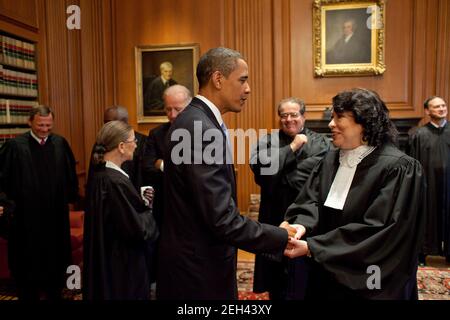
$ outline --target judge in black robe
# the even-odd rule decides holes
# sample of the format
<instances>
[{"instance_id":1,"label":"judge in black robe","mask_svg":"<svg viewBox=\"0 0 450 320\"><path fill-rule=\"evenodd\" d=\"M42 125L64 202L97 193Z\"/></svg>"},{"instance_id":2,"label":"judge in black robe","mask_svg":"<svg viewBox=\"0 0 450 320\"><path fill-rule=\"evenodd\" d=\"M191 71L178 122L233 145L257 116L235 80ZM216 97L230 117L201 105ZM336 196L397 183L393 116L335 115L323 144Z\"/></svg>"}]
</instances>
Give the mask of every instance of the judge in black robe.
<instances>
[{"instance_id":1,"label":"judge in black robe","mask_svg":"<svg viewBox=\"0 0 450 320\"><path fill-rule=\"evenodd\" d=\"M450 245L449 241L450 227L450 207L447 199L450 188L450 181L449 177L450 165L450 126L446 120L447 112L447 107L444 101L438 97L430 97L425 103L425 110L432 120L424 126L418 129L412 137L410 145L410 155L420 161L424 169L427 183L427 214L424 244L422 250L422 262L425 263L425 255L438 255L445 256L448 262L450 262Z\"/></svg>"},{"instance_id":2,"label":"judge in black robe","mask_svg":"<svg viewBox=\"0 0 450 320\"><path fill-rule=\"evenodd\" d=\"M263 223L279 226L284 220L284 215L289 205L293 203L314 166L325 154L330 149L330 144L327 138L304 127L305 119L304 115L306 107L303 101L296 98L289 98L281 101L278 108L278 113L280 117L280 131L261 137L251 157L250 165L255 177L255 181L261 188L261 201L258 220ZM296 274L297 278L294 285L288 287L288 261L278 262L258 254L255 261L254 280L253 290L258 293L268 291L272 300L297 298L302 298L306 281L306 273L302 257L291 263L290 267L297 270ZM275 168L273 172L263 172L271 167ZM276 161L272 161L270 157L277 157Z\"/></svg>"},{"instance_id":3,"label":"judge in black robe","mask_svg":"<svg viewBox=\"0 0 450 320\"><path fill-rule=\"evenodd\" d=\"M134 133L130 126L120 121L113 121L104 125L97 137L97 143L94 154L94 160L97 164L90 178L86 194L86 208L84 236L83 298L87 300L142 300L149 299L150 285L147 264L147 241L154 241L158 235L156 225L151 210L144 202L124 171L120 169L121 162L131 159L135 148L132 144L136 143ZM124 130L126 134L122 138Z\"/></svg>"},{"instance_id":4,"label":"judge in black robe","mask_svg":"<svg viewBox=\"0 0 450 320\"><path fill-rule=\"evenodd\" d=\"M289 208L285 217L287 221L303 225L306 229L302 240L291 240L292 247L284 253L291 257L306 255L311 257L312 270L308 281L307 298L316 299L417 299L416 273L417 269L417 257L422 241L425 212L424 204L425 184L421 166L419 162L401 152L391 142L396 132L388 117L387 109L376 93L362 89L341 92L333 100L333 119L329 125L332 130L333 143L341 149L330 151L314 169L298 198ZM349 165L355 170L353 179L344 178L336 179L340 169ZM343 186L333 189L337 182L346 183L350 182L347 197ZM341 194L345 197L332 196Z\"/></svg>"},{"instance_id":5,"label":"judge in black robe","mask_svg":"<svg viewBox=\"0 0 450 320\"><path fill-rule=\"evenodd\" d=\"M71 251L69 213L68 203L76 201L78 193L78 182L75 167L75 159L68 143L63 137L55 134L50 134L53 121L53 115L48 107L41 107L32 110L29 123L33 130L6 142L0 151L0 184L8 199L14 203L15 210L10 220L8 234L9 238L8 245L9 268L18 288L19 299L31 299L38 300L41 293L45 293L47 299L59 299L65 282L65 276L67 268L71 263ZM36 140L42 140L42 144Z\"/></svg>"}]
</instances>

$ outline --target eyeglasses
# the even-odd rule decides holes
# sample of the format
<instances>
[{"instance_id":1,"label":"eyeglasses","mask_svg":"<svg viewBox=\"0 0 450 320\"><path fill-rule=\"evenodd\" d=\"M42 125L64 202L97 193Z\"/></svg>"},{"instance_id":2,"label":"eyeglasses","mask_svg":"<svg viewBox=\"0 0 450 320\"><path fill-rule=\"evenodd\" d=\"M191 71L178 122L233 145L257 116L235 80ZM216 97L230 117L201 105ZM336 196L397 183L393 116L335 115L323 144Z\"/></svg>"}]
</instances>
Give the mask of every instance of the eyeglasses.
<instances>
[{"instance_id":1,"label":"eyeglasses","mask_svg":"<svg viewBox=\"0 0 450 320\"><path fill-rule=\"evenodd\" d=\"M282 113L279 115L281 119L286 119L290 116L292 118L297 118L301 115L300 114L299 112L289 112L287 113Z\"/></svg>"},{"instance_id":2,"label":"eyeglasses","mask_svg":"<svg viewBox=\"0 0 450 320\"><path fill-rule=\"evenodd\" d=\"M138 141L136 138L130 141L123 141L123 143L134 143L132 142L137 143Z\"/></svg>"}]
</instances>

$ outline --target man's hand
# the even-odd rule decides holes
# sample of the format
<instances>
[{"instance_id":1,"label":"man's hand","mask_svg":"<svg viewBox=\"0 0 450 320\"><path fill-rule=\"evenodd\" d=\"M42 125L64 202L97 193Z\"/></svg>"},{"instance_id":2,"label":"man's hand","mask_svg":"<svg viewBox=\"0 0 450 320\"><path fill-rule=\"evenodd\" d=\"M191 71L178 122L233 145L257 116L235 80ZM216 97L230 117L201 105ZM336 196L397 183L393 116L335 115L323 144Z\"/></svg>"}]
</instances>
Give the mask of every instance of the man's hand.
<instances>
[{"instance_id":1,"label":"man's hand","mask_svg":"<svg viewBox=\"0 0 450 320\"><path fill-rule=\"evenodd\" d=\"M298 240L291 238L290 238L288 242L288 244L284 252L284 255L290 258L300 257L303 256L307 255L309 250L307 242L303 240Z\"/></svg>"},{"instance_id":2,"label":"man's hand","mask_svg":"<svg viewBox=\"0 0 450 320\"><path fill-rule=\"evenodd\" d=\"M290 146L293 152L295 152L308 142L308 139L306 135L302 134L297 134L294 139L291 143Z\"/></svg>"},{"instance_id":3,"label":"man's hand","mask_svg":"<svg viewBox=\"0 0 450 320\"><path fill-rule=\"evenodd\" d=\"M280 225L280 227L284 228L287 230L288 230L289 236L290 238L294 238L298 240L302 238L306 232L306 230L304 226L299 224L294 224L290 225L287 221L283 221ZM293 227L296 230L294 235L291 235L291 233L289 231L292 230Z\"/></svg>"},{"instance_id":4,"label":"man's hand","mask_svg":"<svg viewBox=\"0 0 450 320\"><path fill-rule=\"evenodd\" d=\"M293 237L297 234L297 229L290 225L288 222L285 221L281 223L279 227L286 229L288 233L288 237L290 238Z\"/></svg>"},{"instance_id":5,"label":"man's hand","mask_svg":"<svg viewBox=\"0 0 450 320\"><path fill-rule=\"evenodd\" d=\"M154 190L150 188L148 188L144 190L143 195L145 199L150 203L148 204L152 204L154 197Z\"/></svg>"}]
</instances>

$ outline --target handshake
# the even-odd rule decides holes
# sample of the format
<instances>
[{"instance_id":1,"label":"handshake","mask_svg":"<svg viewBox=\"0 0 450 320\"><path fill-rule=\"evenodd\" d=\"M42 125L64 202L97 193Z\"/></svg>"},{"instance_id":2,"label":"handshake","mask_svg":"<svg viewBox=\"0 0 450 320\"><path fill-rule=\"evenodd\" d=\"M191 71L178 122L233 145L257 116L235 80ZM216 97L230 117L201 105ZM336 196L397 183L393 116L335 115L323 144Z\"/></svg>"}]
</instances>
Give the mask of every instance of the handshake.
<instances>
[{"instance_id":1,"label":"handshake","mask_svg":"<svg viewBox=\"0 0 450 320\"><path fill-rule=\"evenodd\" d=\"M284 255L290 258L293 258L308 255L309 257L309 250L307 242L303 240L300 240L304 235L306 231L305 227L303 225L295 224L290 225L287 221L283 221L280 225L280 227L286 229L288 233L289 238L288 243L284 251Z\"/></svg>"}]
</instances>

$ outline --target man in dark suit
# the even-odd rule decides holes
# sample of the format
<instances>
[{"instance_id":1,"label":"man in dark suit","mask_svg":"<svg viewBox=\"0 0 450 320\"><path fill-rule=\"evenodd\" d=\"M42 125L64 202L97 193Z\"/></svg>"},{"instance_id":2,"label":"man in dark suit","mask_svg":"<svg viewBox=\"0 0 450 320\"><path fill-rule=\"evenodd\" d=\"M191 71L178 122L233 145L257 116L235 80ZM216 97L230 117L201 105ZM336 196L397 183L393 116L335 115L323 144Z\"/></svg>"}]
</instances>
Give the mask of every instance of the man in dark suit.
<instances>
[{"instance_id":1,"label":"man in dark suit","mask_svg":"<svg viewBox=\"0 0 450 320\"><path fill-rule=\"evenodd\" d=\"M253 221L239 214L236 201L236 189L234 167L228 156L230 152L228 132L222 119L224 112L241 112L250 92L247 63L238 52L227 48L214 48L205 53L200 59L197 69L197 76L199 84L199 93L173 123L168 133L169 147L164 159L165 168L164 181L166 193L164 220L162 225L158 260L157 299L237 299L236 267L237 247L251 252L281 255L286 247L289 236L296 236L296 228L285 229Z\"/></svg>"},{"instance_id":2,"label":"man in dark suit","mask_svg":"<svg viewBox=\"0 0 450 320\"><path fill-rule=\"evenodd\" d=\"M177 84L166 89L163 94L164 109L169 121L155 128L150 131L145 143L145 151L142 166L145 185L149 185L154 188L155 194L153 205L153 214L158 227L160 228L164 210L164 187L163 182L164 164L163 157L166 152L168 147L167 134L171 125L174 121L180 112L182 112L190 102L192 98L190 91L186 87ZM149 261L151 262L150 271L151 277L151 281L155 282L157 255L155 250L157 247L157 242L151 244Z\"/></svg>"},{"instance_id":3,"label":"man in dark suit","mask_svg":"<svg viewBox=\"0 0 450 320\"><path fill-rule=\"evenodd\" d=\"M145 151L143 159L144 185L152 185L155 191L155 198L153 202L153 213L159 227L161 220L164 208L163 203L164 197L163 180L164 164L163 157L165 152L167 151L168 145L166 137L170 127L180 112L182 112L192 100L192 96L188 88L181 85L174 85L165 90L163 95L164 109L169 121L151 130L145 142Z\"/></svg>"},{"instance_id":4,"label":"man in dark suit","mask_svg":"<svg viewBox=\"0 0 450 320\"><path fill-rule=\"evenodd\" d=\"M326 64L341 64L364 63L371 63L371 42L370 33L364 35L361 30L356 30L356 25L354 20L346 20L343 25L343 35L327 53L326 60Z\"/></svg>"}]
</instances>

